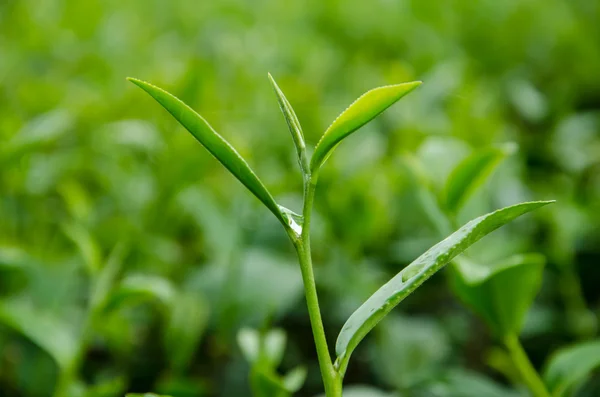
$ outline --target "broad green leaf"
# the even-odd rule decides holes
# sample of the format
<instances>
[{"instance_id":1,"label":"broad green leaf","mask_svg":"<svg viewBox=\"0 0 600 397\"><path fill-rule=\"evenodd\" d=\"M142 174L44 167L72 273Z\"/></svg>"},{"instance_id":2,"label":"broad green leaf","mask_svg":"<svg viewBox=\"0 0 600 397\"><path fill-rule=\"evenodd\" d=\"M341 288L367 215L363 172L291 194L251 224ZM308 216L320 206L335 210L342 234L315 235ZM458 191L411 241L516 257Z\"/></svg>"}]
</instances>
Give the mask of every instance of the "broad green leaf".
<instances>
[{"instance_id":1,"label":"broad green leaf","mask_svg":"<svg viewBox=\"0 0 600 397\"><path fill-rule=\"evenodd\" d=\"M550 390L553 396L566 396L568 391L581 382L595 369L600 368L600 340L595 340L580 343L561 349L553 355L543 373L543 379Z\"/></svg>"},{"instance_id":2,"label":"broad green leaf","mask_svg":"<svg viewBox=\"0 0 600 397\"><path fill-rule=\"evenodd\" d=\"M443 194L443 200L444 206L449 212L453 214L459 211L462 206L466 201L487 178L501 162L505 158L515 152L516 148L516 144L506 144L501 146L493 147L477 151L460 162L453 170L447 179Z\"/></svg>"},{"instance_id":3,"label":"broad green leaf","mask_svg":"<svg viewBox=\"0 0 600 397\"><path fill-rule=\"evenodd\" d=\"M493 266L483 266L464 258L457 258L451 277L451 284L456 294L479 315L483 318L493 331L500 337L519 333L526 314L541 285L545 258L538 254L524 254L511 257Z\"/></svg>"},{"instance_id":4,"label":"broad green leaf","mask_svg":"<svg viewBox=\"0 0 600 397\"><path fill-rule=\"evenodd\" d=\"M54 317L48 311L41 311L32 306L29 302L22 300L5 300L0 303L0 323L11 328L25 336L35 344L51 356L62 370L68 369L75 357L77 349L77 336L72 330L66 327L64 321Z\"/></svg>"},{"instance_id":5,"label":"broad green leaf","mask_svg":"<svg viewBox=\"0 0 600 397\"><path fill-rule=\"evenodd\" d=\"M337 357L336 366L344 374L349 357L358 344L375 325L399 303L430 277L455 257L486 235L519 216L550 203L552 201L540 201L523 203L504 208L472 220L448 237L430 249L414 261L372 295L369 299L352 314L345 324L337 339L336 348Z\"/></svg>"},{"instance_id":6,"label":"broad green leaf","mask_svg":"<svg viewBox=\"0 0 600 397\"><path fill-rule=\"evenodd\" d=\"M281 110L284 116L295 145L300 166L304 175L308 174L309 168L304 138L300 124L294 111L291 105L279 87L270 73L268 75L274 89Z\"/></svg>"},{"instance_id":7,"label":"broad green leaf","mask_svg":"<svg viewBox=\"0 0 600 397\"><path fill-rule=\"evenodd\" d=\"M165 331L165 350L172 369L181 375L188 367L195 353L208 321L209 309L202 297L190 292L185 291L179 293L176 298L171 301L171 305L167 327Z\"/></svg>"},{"instance_id":8,"label":"broad green leaf","mask_svg":"<svg viewBox=\"0 0 600 397\"><path fill-rule=\"evenodd\" d=\"M310 166L311 172L316 172L327 159L335 147L346 137L370 121L400 99L420 85L420 81L387 86L373 89L365 93L354 102L342 113L337 118L328 128L318 143L311 159Z\"/></svg>"},{"instance_id":9,"label":"broad green leaf","mask_svg":"<svg viewBox=\"0 0 600 397\"><path fill-rule=\"evenodd\" d=\"M266 188L247 163L231 145L209 125L207 121L187 105L171 94L160 88L146 82L132 78L127 79L140 87L156 100L160 104L178 121L220 162L243 184L287 227L288 221L271 195Z\"/></svg>"}]
</instances>

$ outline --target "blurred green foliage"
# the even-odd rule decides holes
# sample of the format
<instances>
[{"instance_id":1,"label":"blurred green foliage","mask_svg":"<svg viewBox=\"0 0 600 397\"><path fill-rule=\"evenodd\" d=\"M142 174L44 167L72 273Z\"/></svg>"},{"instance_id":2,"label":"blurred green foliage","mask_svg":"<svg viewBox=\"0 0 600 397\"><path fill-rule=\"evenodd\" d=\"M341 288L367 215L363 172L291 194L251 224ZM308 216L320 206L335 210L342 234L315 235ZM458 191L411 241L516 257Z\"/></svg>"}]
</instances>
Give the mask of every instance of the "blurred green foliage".
<instances>
[{"instance_id":1,"label":"blurred green foliage","mask_svg":"<svg viewBox=\"0 0 600 397\"><path fill-rule=\"evenodd\" d=\"M314 147L329 122L358 95L372 87L414 80L425 81L421 88L340 145L321 172L313 227L313 250L325 324L332 343L343 322L376 288L440 239L439 231L511 203L536 199L558 199L558 203L498 231L468 251L471 260L494 264L518 254L536 252L547 258L540 291L524 322L521 338L536 367L541 367L560 346L595 337L600 303L600 22L600 3L592 0L452 1L441 3L413 0L280 2L275 0L157 1L2 0L0 12L0 395L10 397L50 396L57 390L69 396L114 396L151 391L178 396L250 396L249 366L235 340L241 327L285 329L288 341L278 374L306 364L307 378L298 396L314 396L322 390L297 264L287 236L256 200L170 117L123 79L131 74L164 87L195 108L238 149L280 203L299 211L302 182L290 136L266 75L270 70L296 111L309 147ZM506 357L491 332L453 294L444 272L429 280L359 346L347 371L348 396L522 396ZM451 221L436 215L431 193L444 194L451 169L470 155L510 141L520 147L467 200ZM567 381L580 397L599 395L600 379L596 377Z\"/></svg>"}]
</instances>

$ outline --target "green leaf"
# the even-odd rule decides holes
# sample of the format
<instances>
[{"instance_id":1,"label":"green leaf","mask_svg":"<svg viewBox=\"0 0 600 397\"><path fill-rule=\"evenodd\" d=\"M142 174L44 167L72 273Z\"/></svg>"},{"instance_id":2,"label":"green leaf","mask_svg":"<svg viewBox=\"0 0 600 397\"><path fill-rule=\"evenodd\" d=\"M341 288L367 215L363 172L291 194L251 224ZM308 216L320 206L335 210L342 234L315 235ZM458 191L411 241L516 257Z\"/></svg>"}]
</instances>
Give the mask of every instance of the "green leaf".
<instances>
[{"instance_id":1,"label":"green leaf","mask_svg":"<svg viewBox=\"0 0 600 397\"><path fill-rule=\"evenodd\" d=\"M447 179L443 194L442 194L444 206L450 213L454 214L459 211L462 206L466 201L487 178L504 159L516 151L516 144L509 143L501 146L493 147L477 151L460 162L453 170Z\"/></svg>"},{"instance_id":2,"label":"green leaf","mask_svg":"<svg viewBox=\"0 0 600 397\"><path fill-rule=\"evenodd\" d=\"M35 344L50 355L62 370L68 369L75 357L77 349L77 335L70 329L64 326L64 322L57 318L53 317L51 313L37 309L28 302L24 300L5 300L0 303L0 323L3 324L25 336Z\"/></svg>"},{"instance_id":3,"label":"green leaf","mask_svg":"<svg viewBox=\"0 0 600 397\"><path fill-rule=\"evenodd\" d=\"M169 397L171 396L160 395L152 393L128 393L127 395L126 393L126 397Z\"/></svg>"},{"instance_id":4,"label":"green leaf","mask_svg":"<svg viewBox=\"0 0 600 397\"><path fill-rule=\"evenodd\" d=\"M291 393L294 393L300 390L304 384L307 375L307 371L305 367L296 367L289 372L283 377L282 381L285 389Z\"/></svg>"},{"instance_id":5,"label":"green leaf","mask_svg":"<svg viewBox=\"0 0 600 397\"><path fill-rule=\"evenodd\" d=\"M328 128L320 140L316 147L310 163L310 168L311 172L316 172L327 159L335 147L346 137L370 121L400 99L420 85L420 81L387 86L376 88L367 92L360 97L353 103L341 114L337 118Z\"/></svg>"},{"instance_id":6,"label":"green leaf","mask_svg":"<svg viewBox=\"0 0 600 397\"><path fill-rule=\"evenodd\" d=\"M286 389L285 385L281 379L274 372L262 367L254 367L251 372L250 381L253 397L289 397L292 393Z\"/></svg>"},{"instance_id":7,"label":"green leaf","mask_svg":"<svg viewBox=\"0 0 600 397\"><path fill-rule=\"evenodd\" d=\"M249 363L253 363L257 361L259 357L260 353L260 337L259 332L255 330L250 328L242 328L237 335L237 341L240 348L245 358Z\"/></svg>"},{"instance_id":8,"label":"green leaf","mask_svg":"<svg viewBox=\"0 0 600 397\"><path fill-rule=\"evenodd\" d=\"M267 331L263 336L256 330L248 328L242 328L237 335L237 341L244 356L248 362L260 365L265 365L274 370L279 366L283 358L287 341L287 336L284 330L278 328Z\"/></svg>"},{"instance_id":9,"label":"green leaf","mask_svg":"<svg viewBox=\"0 0 600 397\"><path fill-rule=\"evenodd\" d=\"M452 369L442 376L432 385L431 390L436 397L454 397L458 396L463 397L523 397L522 393L509 389L501 385L497 384L492 380L474 372L457 369Z\"/></svg>"},{"instance_id":10,"label":"green leaf","mask_svg":"<svg viewBox=\"0 0 600 397\"><path fill-rule=\"evenodd\" d=\"M553 355L543 373L543 378L546 384L549 388L553 396L560 396L567 395L568 391L581 382L595 369L600 367L600 340L596 340L579 343L562 349Z\"/></svg>"},{"instance_id":11,"label":"green leaf","mask_svg":"<svg viewBox=\"0 0 600 397\"><path fill-rule=\"evenodd\" d=\"M387 319L377 328L376 333L373 356L373 367L377 370L377 374L390 386L397 390L406 390L412 387L417 387L438 378L440 369L443 368L451 351L450 341L442 324L427 317L402 316L392 312Z\"/></svg>"},{"instance_id":12,"label":"green leaf","mask_svg":"<svg viewBox=\"0 0 600 397\"><path fill-rule=\"evenodd\" d=\"M104 307L104 311L111 311L126 305L133 305L148 301L152 301L160 303L164 308L170 308L177 292L168 280L158 276L144 275L131 275L126 277L108 299Z\"/></svg>"},{"instance_id":13,"label":"green leaf","mask_svg":"<svg viewBox=\"0 0 600 397\"><path fill-rule=\"evenodd\" d=\"M297 151L298 161L304 175L309 174L309 168L304 138L300 123L291 105L283 93L270 73L268 75L277 97L278 103L286 121L294 142Z\"/></svg>"},{"instance_id":14,"label":"green leaf","mask_svg":"<svg viewBox=\"0 0 600 397\"><path fill-rule=\"evenodd\" d=\"M501 337L511 334L519 334L526 314L541 286L545 258L538 254L524 254L511 257L493 266L483 266L464 258L457 258L451 277L451 283L454 290L461 300L473 309L478 315L482 317L494 332Z\"/></svg>"},{"instance_id":15,"label":"green leaf","mask_svg":"<svg viewBox=\"0 0 600 397\"><path fill-rule=\"evenodd\" d=\"M95 310L104 306L114 286L117 276L121 270L126 252L125 245L121 243L115 247L109 256L104 266L101 270L94 284L90 300L92 309Z\"/></svg>"},{"instance_id":16,"label":"green leaf","mask_svg":"<svg viewBox=\"0 0 600 397\"><path fill-rule=\"evenodd\" d=\"M205 330L208 320L209 310L208 306L202 298L196 294L185 291L179 293L177 297L171 301L170 315L165 333L165 350L172 369L181 375L188 367L195 353L203 332Z\"/></svg>"},{"instance_id":17,"label":"green leaf","mask_svg":"<svg viewBox=\"0 0 600 397\"><path fill-rule=\"evenodd\" d=\"M272 368L277 368L280 364L283 358L287 341L287 336L284 330L280 329L271 329L264 336L261 347L262 347L262 354Z\"/></svg>"},{"instance_id":18,"label":"green leaf","mask_svg":"<svg viewBox=\"0 0 600 397\"><path fill-rule=\"evenodd\" d=\"M101 260L101 250L97 242L85 227L78 223L72 222L62 224L62 229L64 233L77 247L84 261L85 266L90 275L95 275L100 268Z\"/></svg>"},{"instance_id":19,"label":"green leaf","mask_svg":"<svg viewBox=\"0 0 600 397\"><path fill-rule=\"evenodd\" d=\"M372 295L369 299L352 314L345 324L337 339L336 348L337 356L336 367L344 374L349 357L358 344L375 325L399 303L430 277L455 257L486 235L521 215L548 204L553 201L540 201L523 203L501 209L475 219L469 222L447 238L430 249L414 261Z\"/></svg>"},{"instance_id":20,"label":"green leaf","mask_svg":"<svg viewBox=\"0 0 600 397\"><path fill-rule=\"evenodd\" d=\"M178 121L220 162L243 184L287 227L288 221L271 195L266 188L247 163L231 145L209 125L207 121L187 105L171 94L160 88L138 79L128 78L128 80L140 87L156 100L160 104Z\"/></svg>"}]
</instances>

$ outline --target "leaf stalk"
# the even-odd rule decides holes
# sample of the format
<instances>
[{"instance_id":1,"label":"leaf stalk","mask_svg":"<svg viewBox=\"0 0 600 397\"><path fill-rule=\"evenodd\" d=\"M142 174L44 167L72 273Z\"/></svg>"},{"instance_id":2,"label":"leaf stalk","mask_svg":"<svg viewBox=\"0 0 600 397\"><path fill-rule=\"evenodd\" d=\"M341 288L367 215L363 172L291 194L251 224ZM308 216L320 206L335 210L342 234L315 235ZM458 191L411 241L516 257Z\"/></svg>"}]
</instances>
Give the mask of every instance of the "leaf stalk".
<instances>
[{"instance_id":1,"label":"leaf stalk","mask_svg":"<svg viewBox=\"0 0 600 397\"><path fill-rule=\"evenodd\" d=\"M550 397L550 394L547 390L542 380L530 361L519 340L517 335L511 334L504 338L504 343L512 360L515 367L521 375L523 381L534 397Z\"/></svg>"}]
</instances>

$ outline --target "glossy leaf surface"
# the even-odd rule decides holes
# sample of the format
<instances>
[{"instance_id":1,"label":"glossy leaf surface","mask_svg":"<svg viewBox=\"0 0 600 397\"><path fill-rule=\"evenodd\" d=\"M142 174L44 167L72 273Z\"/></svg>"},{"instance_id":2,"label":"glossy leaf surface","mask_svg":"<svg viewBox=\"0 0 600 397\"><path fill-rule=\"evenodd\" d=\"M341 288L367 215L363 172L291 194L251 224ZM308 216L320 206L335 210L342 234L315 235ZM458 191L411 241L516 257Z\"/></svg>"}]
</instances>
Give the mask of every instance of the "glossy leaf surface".
<instances>
[{"instance_id":1,"label":"glossy leaf surface","mask_svg":"<svg viewBox=\"0 0 600 397\"><path fill-rule=\"evenodd\" d=\"M452 287L461 300L474 310L478 315L482 317L495 333L500 337L519 333L526 314L541 286L545 258L538 254L524 254L511 257L493 266L484 266L464 258L458 258L455 262L451 278Z\"/></svg>"},{"instance_id":2,"label":"glossy leaf surface","mask_svg":"<svg viewBox=\"0 0 600 397\"><path fill-rule=\"evenodd\" d=\"M299 163L304 174L308 174L308 163L304 138L300 123L291 105L280 88L270 73L269 78L276 94L280 109L284 116L289 129L292 136L297 153Z\"/></svg>"},{"instance_id":3,"label":"glossy leaf surface","mask_svg":"<svg viewBox=\"0 0 600 397\"><path fill-rule=\"evenodd\" d=\"M387 86L376 88L365 93L349 106L345 111L341 113L325 132L318 143L311 159L310 168L312 172L318 170L327 159L335 147L346 137L363 126L396 102L409 93L422 83L418 81L400 84Z\"/></svg>"},{"instance_id":4,"label":"glossy leaf surface","mask_svg":"<svg viewBox=\"0 0 600 397\"><path fill-rule=\"evenodd\" d=\"M425 281L455 257L483 237L501 226L526 213L550 203L552 201L540 201L523 203L501 209L475 219L469 222L447 238L434 246L414 261L372 295L369 299L352 314L345 324L337 339L336 350L338 357L336 364L343 374L350 355L357 345L374 326L401 301Z\"/></svg>"},{"instance_id":5,"label":"glossy leaf surface","mask_svg":"<svg viewBox=\"0 0 600 397\"><path fill-rule=\"evenodd\" d=\"M444 203L445 208L451 213L457 213L464 203L487 178L501 162L504 159L516 150L516 145L512 144L506 144L501 146L489 148L477 151L460 162L452 171L447 180L443 195Z\"/></svg>"},{"instance_id":6,"label":"glossy leaf surface","mask_svg":"<svg viewBox=\"0 0 600 397\"><path fill-rule=\"evenodd\" d=\"M566 395L569 390L581 382L594 370L600 367L600 340L596 340L580 343L560 350L550 359L549 363L544 372L543 378L546 384L554 396L561 396Z\"/></svg>"},{"instance_id":7,"label":"glossy leaf surface","mask_svg":"<svg viewBox=\"0 0 600 397\"><path fill-rule=\"evenodd\" d=\"M160 104L180 123L221 163L241 182L283 223L287 226L287 222L280 211L279 207L269 192L247 163L235 149L220 135L211 127L207 121L182 101L166 91L149 83L133 78L128 79L144 90Z\"/></svg>"}]
</instances>

